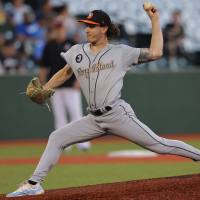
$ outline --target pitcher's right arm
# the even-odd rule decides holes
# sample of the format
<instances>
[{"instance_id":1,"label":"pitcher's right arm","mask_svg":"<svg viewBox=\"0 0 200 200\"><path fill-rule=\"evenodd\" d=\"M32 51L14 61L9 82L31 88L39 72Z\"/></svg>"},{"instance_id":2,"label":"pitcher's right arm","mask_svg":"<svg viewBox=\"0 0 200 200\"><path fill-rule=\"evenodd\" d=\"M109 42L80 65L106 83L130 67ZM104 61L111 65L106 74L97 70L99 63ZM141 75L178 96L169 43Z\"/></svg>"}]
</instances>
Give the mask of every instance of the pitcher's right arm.
<instances>
[{"instance_id":1,"label":"pitcher's right arm","mask_svg":"<svg viewBox=\"0 0 200 200\"><path fill-rule=\"evenodd\" d=\"M64 65L66 66L55 74L54 75L43 87L43 89L47 89L50 88L54 89L60 86L61 85L70 78L73 73L73 71L68 64L66 65Z\"/></svg>"},{"instance_id":2,"label":"pitcher's right arm","mask_svg":"<svg viewBox=\"0 0 200 200\"><path fill-rule=\"evenodd\" d=\"M160 24L158 11L157 7L153 6L146 10L144 9L145 11L148 15L151 21L152 25L152 35L150 48L141 48L140 53L140 55L138 61L139 64L142 63L150 62L156 60L162 56L163 52L163 39L162 30Z\"/></svg>"}]
</instances>

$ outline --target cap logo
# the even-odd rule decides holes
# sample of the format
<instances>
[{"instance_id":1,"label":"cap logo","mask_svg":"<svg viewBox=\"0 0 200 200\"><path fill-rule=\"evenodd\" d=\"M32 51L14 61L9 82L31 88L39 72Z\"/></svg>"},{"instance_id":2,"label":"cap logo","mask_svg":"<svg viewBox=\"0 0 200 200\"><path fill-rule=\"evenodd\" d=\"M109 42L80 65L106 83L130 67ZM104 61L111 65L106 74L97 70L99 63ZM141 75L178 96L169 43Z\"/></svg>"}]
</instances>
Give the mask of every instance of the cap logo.
<instances>
[{"instance_id":1,"label":"cap logo","mask_svg":"<svg viewBox=\"0 0 200 200\"><path fill-rule=\"evenodd\" d=\"M86 18L89 19L93 17L93 13L90 13L88 17Z\"/></svg>"},{"instance_id":2,"label":"cap logo","mask_svg":"<svg viewBox=\"0 0 200 200\"><path fill-rule=\"evenodd\" d=\"M104 24L104 21L101 22Z\"/></svg>"}]
</instances>

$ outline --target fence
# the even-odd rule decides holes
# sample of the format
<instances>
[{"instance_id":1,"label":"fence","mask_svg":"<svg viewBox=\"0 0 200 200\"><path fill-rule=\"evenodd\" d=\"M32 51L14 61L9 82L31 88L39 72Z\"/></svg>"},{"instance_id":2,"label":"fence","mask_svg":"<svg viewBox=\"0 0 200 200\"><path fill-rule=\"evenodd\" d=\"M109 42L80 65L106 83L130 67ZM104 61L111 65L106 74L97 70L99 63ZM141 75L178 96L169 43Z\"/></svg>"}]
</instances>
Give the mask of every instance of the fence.
<instances>
[{"instance_id":1,"label":"fence","mask_svg":"<svg viewBox=\"0 0 200 200\"><path fill-rule=\"evenodd\" d=\"M148 74L127 74L124 79L124 86L122 92L122 99L126 100L132 107L136 113L137 117L145 124L158 134L169 133L196 133L200 132L200 103L200 73L162 73ZM26 87L33 76L2 76L0 79L0 140L21 139L25 139L48 138L50 134L54 129L53 122L53 116L45 106L39 106L28 99L27 95L21 95L18 93L26 91ZM84 96L83 99L83 110L85 115L87 114L86 109L87 105Z\"/></svg>"}]
</instances>

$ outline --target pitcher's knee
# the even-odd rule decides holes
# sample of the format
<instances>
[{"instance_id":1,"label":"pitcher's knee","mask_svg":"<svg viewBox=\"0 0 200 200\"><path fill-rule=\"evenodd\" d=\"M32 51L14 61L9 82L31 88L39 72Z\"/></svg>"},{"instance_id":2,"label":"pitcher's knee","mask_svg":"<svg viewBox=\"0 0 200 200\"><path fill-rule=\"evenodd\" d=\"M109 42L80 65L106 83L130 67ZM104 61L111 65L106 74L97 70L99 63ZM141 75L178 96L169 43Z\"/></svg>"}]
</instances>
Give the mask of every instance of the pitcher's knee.
<instances>
[{"instance_id":1,"label":"pitcher's knee","mask_svg":"<svg viewBox=\"0 0 200 200\"><path fill-rule=\"evenodd\" d=\"M161 144L157 144L155 145L150 147L149 150L154 152L158 154L162 154L163 155L168 154L168 150L167 152L166 149L164 145L160 143Z\"/></svg>"},{"instance_id":2,"label":"pitcher's knee","mask_svg":"<svg viewBox=\"0 0 200 200\"><path fill-rule=\"evenodd\" d=\"M152 151L158 154L165 154L165 151L164 153L162 149L159 149L155 148L157 149L152 149Z\"/></svg>"},{"instance_id":3,"label":"pitcher's knee","mask_svg":"<svg viewBox=\"0 0 200 200\"><path fill-rule=\"evenodd\" d=\"M57 137L56 131L55 131L51 133L49 137L49 140L55 140Z\"/></svg>"},{"instance_id":4,"label":"pitcher's knee","mask_svg":"<svg viewBox=\"0 0 200 200\"><path fill-rule=\"evenodd\" d=\"M58 148L62 151L66 148L73 144L74 144L72 140L72 139L63 138L64 137L60 134L59 133L61 132L57 131L55 131L51 133L49 137L48 144L49 146L50 144L53 148L53 146Z\"/></svg>"},{"instance_id":5,"label":"pitcher's knee","mask_svg":"<svg viewBox=\"0 0 200 200\"><path fill-rule=\"evenodd\" d=\"M48 143L55 146L59 146L63 143L63 139L57 131L55 131L51 133L49 137Z\"/></svg>"},{"instance_id":6,"label":"pitcher's knee","mask_svg":"<svg viewBox=\"0 0 200 200\"><path fill-rule=\"evenodd\" d=\"M62 148L63 144L62 146L62 141L59 140L57 135L55 131L51 133L49 137L48 144L48 146L52 147L50 148L55 148L61 150L59 151L63 151L63 146Z\"/></svg>"},{"instance_id":7,"label":"pitcher's knee","mask_svg":"<svg viewBox=\"0 0 200 200\"><path fill-rule=\"evenodd\" d=\"M174 149L173 147L168 147L162 144L159 145L153 148L151 148L151 151L155 152L155 153L164 155L169 154L173 154L172 151L173 153Z\"/></svg>"}]
</instances>

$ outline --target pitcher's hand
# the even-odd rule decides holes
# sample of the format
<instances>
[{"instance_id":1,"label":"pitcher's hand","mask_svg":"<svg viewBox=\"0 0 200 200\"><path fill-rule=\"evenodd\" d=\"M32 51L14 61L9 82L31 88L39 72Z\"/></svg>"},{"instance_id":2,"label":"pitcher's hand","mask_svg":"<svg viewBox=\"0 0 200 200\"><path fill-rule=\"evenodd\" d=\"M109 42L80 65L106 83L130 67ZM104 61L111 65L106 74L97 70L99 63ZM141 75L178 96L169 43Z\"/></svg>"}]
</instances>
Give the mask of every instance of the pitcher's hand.
<instances>
[{"instance_id":1,"label":"pitcher's hand","mask_svg":"<svg viewBox=\"0 0 200 200\"><path fill-rule=\"evenodd\" d=\"M159 16L157 7L153 5L151 6L147 9L144 8L144 4L143 3L143 8L151 20L158 19L159 19Z\"/></svg>"}]
</instances>

